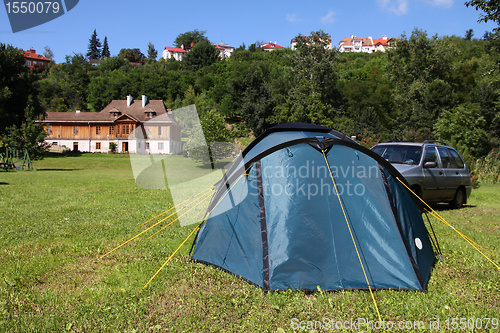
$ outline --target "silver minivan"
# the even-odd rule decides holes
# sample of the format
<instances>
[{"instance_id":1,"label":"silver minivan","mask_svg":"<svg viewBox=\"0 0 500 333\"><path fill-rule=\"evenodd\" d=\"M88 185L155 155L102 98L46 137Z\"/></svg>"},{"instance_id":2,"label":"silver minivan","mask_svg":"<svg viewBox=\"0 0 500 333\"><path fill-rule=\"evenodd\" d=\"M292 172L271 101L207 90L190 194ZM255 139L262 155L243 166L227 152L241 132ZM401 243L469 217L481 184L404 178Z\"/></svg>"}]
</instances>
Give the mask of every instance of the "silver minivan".
<instances>
[{"instance_id":1,"label":"silver minivan","mask_svg":"<svg viewBox=\"0 0 500 333\"><path fill-rule=\"evenodd\" d=\"M442 142L434 141L424 141L424 143L398 142L380 143L371 148L371 150L390 162L404 177L410 185L413 191L428 203L448 202L454 208L460 208L466 203L472 189L469 170L463 159L455 149Z\"/></svg>"}]
</instances>

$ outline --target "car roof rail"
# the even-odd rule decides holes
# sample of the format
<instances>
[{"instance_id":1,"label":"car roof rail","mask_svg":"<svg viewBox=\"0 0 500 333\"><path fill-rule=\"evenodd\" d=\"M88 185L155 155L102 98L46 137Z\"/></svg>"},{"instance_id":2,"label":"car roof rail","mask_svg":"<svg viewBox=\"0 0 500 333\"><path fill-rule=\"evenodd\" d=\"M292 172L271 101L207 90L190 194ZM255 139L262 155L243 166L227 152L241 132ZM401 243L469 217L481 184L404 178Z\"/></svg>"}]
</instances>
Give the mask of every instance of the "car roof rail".
<instances>
[{"instance_id":1,"label":"car roof rail","mask_svg":"<svg viewBox=\"0 0 500 333\"><path fill-rule=\"evenodd\" d=\"M448 144L442 141L434 140L425 140L424 143L438 143L446 146L450 146Z\"/></svg>"}]
</instances>

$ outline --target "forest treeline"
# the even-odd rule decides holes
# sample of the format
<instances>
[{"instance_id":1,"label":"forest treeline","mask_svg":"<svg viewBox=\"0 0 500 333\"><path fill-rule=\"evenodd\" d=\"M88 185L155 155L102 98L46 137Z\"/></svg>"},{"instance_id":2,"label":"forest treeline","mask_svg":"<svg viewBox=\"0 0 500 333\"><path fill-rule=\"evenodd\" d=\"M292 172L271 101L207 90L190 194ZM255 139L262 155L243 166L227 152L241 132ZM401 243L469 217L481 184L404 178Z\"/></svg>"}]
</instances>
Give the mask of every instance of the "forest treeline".
<instances>
[{"instance_id":1,"label":"forest treeline","mask_svg":"<svg viewBox=\"0 0 500 333\"><path fill-rule=\"evenodd\" d=\"M331 127L364 141L393 140L421 141L427 139L440 139L468 149L473 156L481 156L500 144L500 45L497 33L481 39L455 37L429 37L425 31L415 29L410 36L402 35L397 39L396 46L384 53L341 53L323 48L329 36L322 31L312 32L310 36L298 36L299 43L295 52L289 49L267 52L255 47L237 49L231 57L224 60L209 62L149 61L140 67L131 66L124 57L110 57L103 59L98 67L91 66L82 55L68 56L65 62L52 68L46 78L39 82L39 99L44 111L102 110L112 99L125 99L127 93L138 99L143 93L151 99L162 99L170 110L195 103L201 115L212 110L223 115L228 123L236 124L235 128L251 130L257 136L267 128L282 122L308 122Z\"/></svg>"},{"instance_id":2,"label":"forest treeline","mask_svg":"<svg viewBox=\"0 0 500 333\"><path fill-rule=\"evenodd\" d=\"M216 114L237 131L226 136L229 140L252 133L258 135L271 126L284 122L304 122L327 126L356 137L358 141L368 146L379 141L395 140L416 141L435 139L447 141L473 157L481 157L500 145L500 40L498 31L487 34L481 39L452 36L428 36L425 31L415 29L411 34L398 37L394 47L386 52L364 53L342 53L324 48L330 36L322 31L313 32L308 36L298 35L297 50L286 49L269 52L263 51L254 45L238 48L231 57L221 60L213 55L214 49L205 44L197 50L196 45L184 61L147 60L142 66L133 66L124 56L115 56L102 59L99 66L92 66L84 55L78 54L67 56L65 62L52 67L45 77L36 81L36 93L29 93L36 99L30 108L42 111L100 111L114 99L125 99L129 93L136 99L145 94L150 99L162 99L169 109L195 104L202 119L211 119L205 115Z\"/></svg>"}]
</instances>

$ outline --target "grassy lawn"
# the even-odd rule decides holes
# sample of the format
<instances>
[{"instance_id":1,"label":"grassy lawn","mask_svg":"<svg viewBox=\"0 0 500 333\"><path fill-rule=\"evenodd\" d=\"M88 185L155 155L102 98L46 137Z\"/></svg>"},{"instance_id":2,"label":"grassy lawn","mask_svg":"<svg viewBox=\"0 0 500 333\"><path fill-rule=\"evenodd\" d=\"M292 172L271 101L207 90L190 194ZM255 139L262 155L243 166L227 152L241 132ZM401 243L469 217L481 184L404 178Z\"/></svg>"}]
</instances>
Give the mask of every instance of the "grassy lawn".
<instances>
[{"instance_id":1,"label":"grassy lawn","mask_svg":"<svg viewBox=\"0 0 500 333\"><path fill-rule=\"evenodd\" d=\"M35 162L35 171L0 172L0 332L49 332L72 331L80 332L247 331L289 332L298 325L306 328L308 320L327 323L365 318L375 323L377 316L369 291L353 291L306 293L298 291L290 291L265 294L259 289L231 275L205 265L185 262L191 239L149 286L142 291L144 285L192 230L194 226L181 227L178 221L151 239L146 239L155 229L100 260L100 256L146 228L140 224L171 207L172 199L168 190L142 188L136 185L128 155L85 154L81 156L54 156ZM437 263L433 269L428 292L378 291L374 293L383 319L394 323L394 332L400 322L407 326L425 324L423 331L429 331L429 321L439 322L439 331L454 331L452 318L497 318L497 331L500 325L500 271L450 228L431 217L446 263ZM439 213L457 229L490 251L493 260L500 265L500 186L484 184L474 191L467 206L459 210L440 209ZM184 165L182 159L174 162L180 176L193 177L197 171Z\"/></svg>"}]
</instances>

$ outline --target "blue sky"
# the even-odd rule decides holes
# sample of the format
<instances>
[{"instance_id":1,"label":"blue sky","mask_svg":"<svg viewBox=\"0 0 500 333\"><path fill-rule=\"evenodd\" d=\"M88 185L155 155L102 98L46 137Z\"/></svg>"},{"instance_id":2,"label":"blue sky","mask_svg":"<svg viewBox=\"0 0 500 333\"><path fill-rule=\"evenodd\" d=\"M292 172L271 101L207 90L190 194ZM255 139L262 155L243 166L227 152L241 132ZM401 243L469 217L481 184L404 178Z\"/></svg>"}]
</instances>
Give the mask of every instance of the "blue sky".
<instances>
[{"instance_id":1,"label":"blue sky","mask_svg":"<svg viewBox=\"0 0 500 333\"><path fill-rule=\"evenodd\" d=\"M146 55L148 42L152 42L160 55L165 46L173 46L173 42L178 34L196 29L206 32L206 36L214 43L224 42L236 48L243 43L247 46L258 41L267 42L272 41L289 48L291 39L300 33L305 34L321 29L330 34L335 45L343 38L352 35L377 38L384 36L398 37L405 32L408 36L415 27L426 31L430 35L451 35L464 36L466 30L473 29L478 39L497 25L493 23L477 23L480 12L464 5L465 0L376 0L368 1L350 0L346 1L322 0L300 1L294 0L280 1L232 1L222 0L214 2L193 0L179 1L80 0L74 9L62 16L44 24L18 33L12 33L5 7L0 8L0 42L10 44L23 49L33 48L42 54L45 46L49 46L54 54L56 62L63 62L66 56L75 53L86 53L90 38L95 28L101 41L107 36L112 55L117 55L121 48L139 48Z\"/></svg>"}]
</instances>

